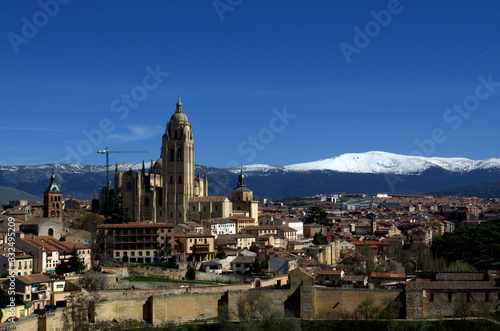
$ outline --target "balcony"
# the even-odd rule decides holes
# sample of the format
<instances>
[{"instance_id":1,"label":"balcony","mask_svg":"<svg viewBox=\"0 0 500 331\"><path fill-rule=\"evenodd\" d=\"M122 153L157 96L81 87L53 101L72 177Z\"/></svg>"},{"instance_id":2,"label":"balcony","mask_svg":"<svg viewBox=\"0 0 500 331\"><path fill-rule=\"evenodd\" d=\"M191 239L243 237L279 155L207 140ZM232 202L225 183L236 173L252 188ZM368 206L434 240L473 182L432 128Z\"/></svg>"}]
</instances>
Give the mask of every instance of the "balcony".
<instances>
[{"instance_id":1,"label":"balcony","mask_svg":"<svg viewBox=\"0 0 500 331\"><path fill-rule=\"evenodd\" d=\"M210 246L208 245L193 245L192 248L193 254L209 253L213 253L210 250Z\"/></svg>"},{"instance_id":2,"label":"balcony","mask_svg":"<svg viewBox=\"0 0 500 331\"><path fill-rule=\"evenodd\" d=\"M31 290L32 293L40 292L44 292L47 291L47 286L43 285L38 285L40 286L33 286Z\"/></svg>"}]
</instances>

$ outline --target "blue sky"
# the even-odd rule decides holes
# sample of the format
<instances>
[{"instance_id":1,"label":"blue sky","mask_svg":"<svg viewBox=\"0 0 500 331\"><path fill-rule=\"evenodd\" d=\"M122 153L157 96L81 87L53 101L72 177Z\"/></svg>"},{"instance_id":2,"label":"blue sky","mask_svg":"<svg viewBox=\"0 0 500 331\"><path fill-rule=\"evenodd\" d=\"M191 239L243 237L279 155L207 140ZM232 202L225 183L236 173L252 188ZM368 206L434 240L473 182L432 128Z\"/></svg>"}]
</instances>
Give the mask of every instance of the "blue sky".
<instances>
[{"instance_id":1,"label":"blue sky","mask_svg":"<svg viewBox=\"0 0 500 331\"><path fill-rule=\"evenodd\" d=\"M180 94L184 111L193 124L196 163L220 167L238 164L263 163L281 165L312 161L345 153L356 153L377 150L403 154L481 159L498 157L500 108L500 43L498 39L500 3L496 1L323 1L275 1L223 0L199 2L173 1L72 1L65 0L16 1L7 1L0 15L1 38L0 49L1 165L80 162L90 164L104 164L104 157L96 153L96 149L150 151L146 154L112 154L111 162L138 161L159 158L162 135Z\"/></svg>"}]
</instances>

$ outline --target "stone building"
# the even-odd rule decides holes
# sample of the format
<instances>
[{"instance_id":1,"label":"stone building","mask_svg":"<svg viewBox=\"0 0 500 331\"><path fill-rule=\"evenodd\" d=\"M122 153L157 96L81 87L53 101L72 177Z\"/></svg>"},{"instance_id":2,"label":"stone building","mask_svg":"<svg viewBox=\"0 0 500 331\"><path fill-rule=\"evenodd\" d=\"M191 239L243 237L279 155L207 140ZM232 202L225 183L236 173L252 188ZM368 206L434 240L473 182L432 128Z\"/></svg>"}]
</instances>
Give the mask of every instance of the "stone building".
<instances>
[{"instance_id":1,"label":"stone building","mask_svg":"<svg viewBox=\"0 0 500 331\"><path fill-rule=\"evenodd\" d=\"M123 173L116 169L115 176L115 194L121 195L123 199L122 206L128 209L133 221L151 220L157 222L183 223L189 220L189 200L193 197L204 197L208 195L208 190L206 173L202 179L199 172L195 177L194 162L194 146L192 126L182 109L182 104L179 98L176 106L176 110L167 124L166 131L163 137L160 157L156 162L152 162L148 173L143 163L142 171L134 171L130 170Z\"/></svg>"},{"instance_id":2,"label":"stone building","mask_svg":"<svg viewBox=\"0 0 500 331\"><path fill-rule=\"evenodd\" d=\"M62 196L63 194L56 182L56 178L54 172L54 167L52 170L52 174L50 179L50 183L44 192L44 204L43 208L44 212L44 217L58 218L62 218L63 204Z\"/></svg>"}]
</instances>

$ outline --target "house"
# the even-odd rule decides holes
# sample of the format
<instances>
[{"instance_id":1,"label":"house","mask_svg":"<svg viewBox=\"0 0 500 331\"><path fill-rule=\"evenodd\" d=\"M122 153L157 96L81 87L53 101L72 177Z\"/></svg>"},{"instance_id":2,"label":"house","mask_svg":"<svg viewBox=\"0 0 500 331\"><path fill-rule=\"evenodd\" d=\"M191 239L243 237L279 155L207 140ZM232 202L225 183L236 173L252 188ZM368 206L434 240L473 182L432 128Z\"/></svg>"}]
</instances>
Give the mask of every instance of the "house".
<instances>
[{"instance_id":1,"label":"house","mask_svg":"<svg viewBox=\"0 0 500 331\"><path fill-rule=\"evenodd\" d=\"M33 273L33 256L30 255L16 248L13 258L7 250L0 250L0 274L6 274L11 275L13 274L18 276L25 275L29 275ZM14 260L9 261L9 257L10 259L14 258Z\"/></svg>"},{"instance_id":2,"label":"house","mask_svg":"<svg viewBox=\"0 0 500 331\"><path fill-rule=\"evenodd\" d=\"M63 236L62 240L64 241L78 243L82 243L86 245L90 245L91 243L91 238L92 236L90 232L85 230L80 230L70 229L68 233Z\"/></svg>"},{"instance_id":3,"label":"house","mask_svg":"<svg viewBox=\"0 0 500 331\"><path fill-rule=\"evenodd\" d=\"M238 255L231 263L231 267L233 271L234 274L242 274L250 271L251 267L255 260L255 256L244 256Z\"/></svg>"},{"instance_id":4,"label":"house","mask_svg":"<svg viewBox=\"0 0 500 331\"><path fill-rule=\"evenodd\" d=\"M288 275L289 276L289 280L290 288L292 289L296 289L300 287L301 286L314 286L315 284L315 278L313 274L308 271L304 269L299 267L290 271Z\"/></svg>"},{"instance_id":5,"label":"house","mask_svg":"<svg viewBox=\"0 0 500 331\"><path fill-rule=\"evenodd\" d=\"M364 275L356 275L348 274L350 275L345 275L341 281L341 284L342 288L358 288L367 287L368 281L368 277Z\"/></svg>"},{"instance_id":6,"label":"house","mask_svg":"<svg viewBox=\"0 0 500 331\"><path fill-rule=\"evenodd\" d=\"M345 274L343 270L319 270L316 274L316 282L318 285L329 286L341 286L341 282Z\"/></svg>"},{"instance_id":7,"label":"house","mask_svg":"<svg viewBox=\"0 0 500 331\"><path fill-rule=\"evenodd\" d=\"M30 301L33 303L31 308L32 310L39 309L43 309L46 305L50 303L51 297L51 289L53 280L49 277L43 274L37 273L39 274L35 274L23 276L17 276L15 279L15 284L16 292L22 295L24 301Z\"/></svg>"},{"instance_id":8,"label":"house","mask_svg":"<svg viewBox=\"0 0 500 331\"><path fill-rule=\"evenodd\" d=\"M369 277L368 281L371 286L381 288L403 288L406 282L406 274L402 273L378 272L372 272Z\"/></svg>"},{"instance_id":9,"label":"house","mask_svg":"<svg viewBox=\"0 0 500 331\"><path fill-rule=\"evenodd\" d=\"M181 233L175 235L175 240L179 246L179 261L199 261L210 260L215 257L215 245L214 236L209 234L203 234L188 232L190 233Z\"/></svg>"},{"instance_id":10,"label":"house","mask_svg":"<svg viewBox=\"0 0 500 331\"><path fill-rule=\"evenodd\" d=\"M81 243L63 242L57 240L53 237L49 236L25 236L27 237L17 239L16 242L15 247L33 256L33 273L54 273L57 265L63 262L68 262L71 256L74 247L76 247L78 254L84 265L85 269L89 269L91 265L91 259L90 248Z\"/></svg>"},{"instance_id":11,"label":"house","mask_svg":"<svg viewBox=\"0 0 500 331\"><path fill-rule=\"evenodd\" d=\"M202 220L203 229L203 233L214 235L217 239L217 236L221 235L236 234L236 225L234 222L230 222L227 218L216 218L218 219Z\"/></svg>"},{"instance_id":12,"label":"house","mask_svg":"<svg viewBox=\"0 0 500 331\"><path fill-rule=\"evenodd\" d=\"M279 275L284 275L288 274L290 270L296 269L299 265L299 261L298 256L288 253L284 253L286 254L281 254L272 258L268 262L268 270L274 272Z\"/></svg>"}]
</instances>

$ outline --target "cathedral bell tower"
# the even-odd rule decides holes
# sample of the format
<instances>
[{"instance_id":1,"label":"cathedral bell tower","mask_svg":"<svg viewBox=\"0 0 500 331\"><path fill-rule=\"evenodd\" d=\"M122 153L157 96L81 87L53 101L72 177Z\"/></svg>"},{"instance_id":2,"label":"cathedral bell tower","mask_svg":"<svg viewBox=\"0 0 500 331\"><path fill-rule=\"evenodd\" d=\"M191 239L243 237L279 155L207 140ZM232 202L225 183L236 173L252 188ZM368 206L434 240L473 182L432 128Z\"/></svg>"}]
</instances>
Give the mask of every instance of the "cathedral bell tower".
<instances>
[{"instance_id":1,"label":"cathedral bell tower","mask_svg":"<svg viewBox=\"0 0 500 331\"><path fill-rule=\"evenodd\" d=\"M188 207L189 199L194 196L194 183L195 179L194 166L194 151L192 127L182 109L182 104L179 97L176 107L176 110L167 124L165 133L162 139L161 157L162 161L162 208L161 215L158 215L160 219L176 224L182 223L188 220Z\"/></svg>"}]
</instances>

